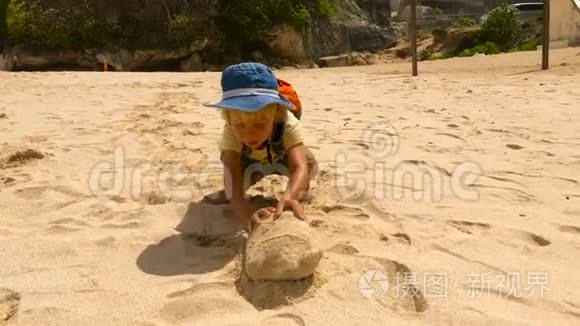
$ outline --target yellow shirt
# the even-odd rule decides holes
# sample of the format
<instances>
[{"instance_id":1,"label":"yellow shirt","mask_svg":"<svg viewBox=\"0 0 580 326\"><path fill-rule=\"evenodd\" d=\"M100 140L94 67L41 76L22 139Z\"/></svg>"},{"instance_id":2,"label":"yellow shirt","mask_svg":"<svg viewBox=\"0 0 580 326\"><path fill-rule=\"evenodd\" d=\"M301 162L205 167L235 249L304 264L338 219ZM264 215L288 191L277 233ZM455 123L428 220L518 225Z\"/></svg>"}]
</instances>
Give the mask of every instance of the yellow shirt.
<instances>
[{"instance_id":1,"label":"yellow shirt","mask_svg":"<svg viewBox=\"0 0 580 326\"><path fill-rule=\"evenodd\" d=\"M303 136L300 122L292 113L288 112L287 116L284 122L283 144L286 151L295 146L303 143ZM236 138L230 126L226 124L223 131L219 146L220 151L230 150L241 153L244 145ZM267 149L265 146L263 149L251 149L248 157L253 160L259 161L263 164L268 164ZM273 161L277 161L276 153L272 153L273 157Z\"/></svg>"}]
</instances>

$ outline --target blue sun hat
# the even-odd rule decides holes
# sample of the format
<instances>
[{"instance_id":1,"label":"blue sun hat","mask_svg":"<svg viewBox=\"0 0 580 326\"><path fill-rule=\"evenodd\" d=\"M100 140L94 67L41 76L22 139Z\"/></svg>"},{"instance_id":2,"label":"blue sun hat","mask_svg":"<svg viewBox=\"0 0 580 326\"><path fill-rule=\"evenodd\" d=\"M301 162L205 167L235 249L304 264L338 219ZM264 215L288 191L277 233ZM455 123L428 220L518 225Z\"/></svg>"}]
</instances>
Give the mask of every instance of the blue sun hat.
<instances>
[{"instance_id":1,"label":"blue sun hat","mask_svg":"<svg viewBox=\"0 0 580 326\"><path fill-rule=\"evenodd\" d=\"M247 112L255 112L260 110L266 106L272 104L280 104L291 110L294 110L294 104L279 93L277 79L270 68L263 64L251 62L246 62L227 67L223 72L221 78L222 96L222 100L218 102L203 103L206 107L214 107L229 110L237 110Z\"/></svg>"}]
</instances>

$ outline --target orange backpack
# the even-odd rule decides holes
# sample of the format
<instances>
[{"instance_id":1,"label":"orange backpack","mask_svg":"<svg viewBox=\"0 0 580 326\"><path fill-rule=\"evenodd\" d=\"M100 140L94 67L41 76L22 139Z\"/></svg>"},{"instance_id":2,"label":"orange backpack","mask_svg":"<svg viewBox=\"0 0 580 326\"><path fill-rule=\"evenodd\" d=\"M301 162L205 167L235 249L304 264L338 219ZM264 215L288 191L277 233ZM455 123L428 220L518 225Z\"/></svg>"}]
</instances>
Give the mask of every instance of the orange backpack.
<instances>
[{"instance_id":1,"label":"orange backpack","mask_svg":"<svg viewBox=\"0 0 580 326\"><path fill-rule=\"evenodd\" d=\"M281 79L277 79L278 83L278 90L280 94L289 100L295 105L295 109L291 111L297 119L300 120L302 113L302 109L300 100L295 90L291 84Z\"/></svg>"}]
</instances>

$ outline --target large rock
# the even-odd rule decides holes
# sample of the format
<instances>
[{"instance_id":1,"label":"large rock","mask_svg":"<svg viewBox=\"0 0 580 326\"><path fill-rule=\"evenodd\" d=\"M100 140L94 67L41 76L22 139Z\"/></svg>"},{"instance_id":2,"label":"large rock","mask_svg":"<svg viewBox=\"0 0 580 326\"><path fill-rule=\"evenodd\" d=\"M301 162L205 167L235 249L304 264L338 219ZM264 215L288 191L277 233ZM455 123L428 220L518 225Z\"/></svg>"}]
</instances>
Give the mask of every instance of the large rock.
<instances>
[{"instance_id":1,"label":"large rock","mask_svg":"<svg viewBox=\"0 0 580 326\"><path fill-rule=\"evenodd\" d=\"M255 229L249 237L246 249L245 270L249 278L255 281L275 281L304 279L312 275L322 257L322 252L308 224L296 218L292 212L284 212L277 221L267 221Z\"/></svg>"},{"instance_id":2,"label":"large rock","mask_svg":"<svg viewBox=\"0 0 580 326\"><path fill-rule=\"evenodd\" d=\"M70 50L47 49L31 46L16 46L2 55L5 59L5 66L3 70L28 71L59 70L95 70L97 67L97 62L94 57L89 52Z\"/></svg>"},{"instance_id":3,"label":"large rock","mask_svg":"<svg viewBox=\"0 0 580 326\"><path fill-rule=\"evenodd\" d=\"M181 61L180 67L182 72L188 72L203 71L203 62L201 56L197 53L193 53L191 56Z\"/></svg>"},{"instance_id":4,"label":"large rock","mask_svg":"<svg viewBox=\"0 0 580 326\"><path fill-rule=\"evenodd\" d=\"M318 63L320 67L336 67L349 66L352 64L350 56L343 54L344 55L332 56L331 56L319 58Z\"/></svg>"},{"instance_id":5,"label":"large rock","mask_svg":"<svg viewBox=\"0 0 580 326\"><path fill-rule=\"evenodd\" d=\"M285 24L283 24L275 27L271 32L263 33L260 37L267 45L272 54L283 58L287 58L300 61L305 59L306 55L304 43L304 38L301 32L290 26Z\"/></svg>"},{"instance_id":6,"label":"large rock","mask_svg":"<svg viewBox=\"0 0 580 326\"><path fill-rule=\"evenodd\" d=\"M14 62L14 56L10 53L0 53L0 71L12 71L14 68L15 63Z\"/></svg>"},{"instance_id":7,"label":"large rock","mask_svg":"<svg viewBox=\"0 0 580 326\"><path fill-rule=\"evenodd\" d=\"M131 51L123 49L113 52L104 51L97 54L96 57L99 63L112 65L116 71L140 71L163 70L182 70L182 60L190 58L192 54L191 49L183 48L184 49L171 50L161 49L139 50Z\"/></svg>"}]
</instances>

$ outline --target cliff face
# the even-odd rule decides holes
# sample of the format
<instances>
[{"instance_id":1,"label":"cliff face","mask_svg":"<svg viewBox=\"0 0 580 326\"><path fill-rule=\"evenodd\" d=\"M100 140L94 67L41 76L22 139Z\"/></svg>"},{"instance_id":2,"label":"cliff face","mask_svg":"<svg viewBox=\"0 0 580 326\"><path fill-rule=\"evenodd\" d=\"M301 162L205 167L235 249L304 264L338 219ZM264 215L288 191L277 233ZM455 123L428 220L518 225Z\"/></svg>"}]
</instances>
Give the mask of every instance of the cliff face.
<instances>
[{"instance_id":1,"label":"cliff face","mask_svg":"<svg viewBox=\"0 0 580 326\"><path fill-rule=\"evenodd\" d=\"M303 31L283 24L261 32L256 42L241 46L227 41L220 29L224 0L125 0L121 1L105 0L0 0L5 4L11 1L12 7L21 10L36 10L39 14L33 18L38 24L37 30L29 26L22 27L20 38L0 34L4 44L4 53L0 55L0 70L36 70L55 69L92 70L101 69L105 62L114 69L126 71L145 70L179 70L196 71L257 57L250 54L260 51L258 58L275 61L284 59L296 62L313 61L319 57L353 51L377 51L389 46L393 37L390 27L390 6L388 1L372 0L332 0L336 10L332 15L320 15L316 9L319 0L309 0L310 21ZM52 46L46 46L27 42L26 33L33 34L38 38L43 38Z\"/></svg>"}]
</instances>

